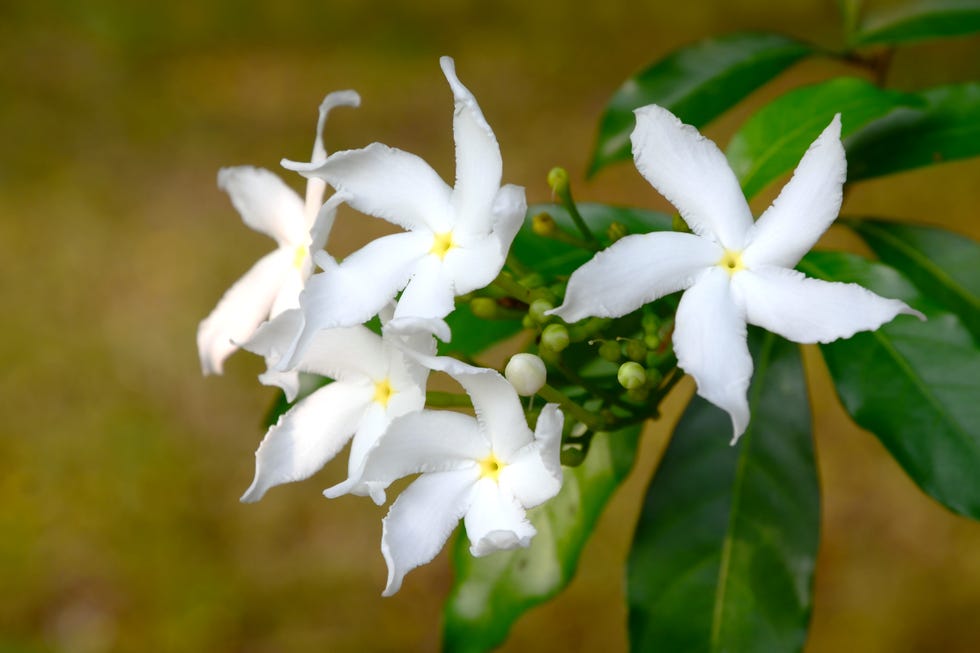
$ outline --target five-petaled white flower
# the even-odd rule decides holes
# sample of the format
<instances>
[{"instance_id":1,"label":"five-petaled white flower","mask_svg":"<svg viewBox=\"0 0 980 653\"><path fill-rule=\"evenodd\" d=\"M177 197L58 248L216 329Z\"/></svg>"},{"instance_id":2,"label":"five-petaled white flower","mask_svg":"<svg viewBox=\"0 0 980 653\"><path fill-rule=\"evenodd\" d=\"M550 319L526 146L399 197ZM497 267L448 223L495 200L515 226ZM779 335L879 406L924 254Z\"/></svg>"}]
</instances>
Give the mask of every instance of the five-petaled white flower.
<instances>
[{"instance_id":1,"label":"five-petaled white flower","mask_svg":"<svg viewBox=\"0 0 980 653\"><path fill-rule=\"evenodd\" d=\"M246 225L275 239L279 247L261 259L226 292L210 315L200 323L197 334L198 347L203 374L221 374L224 360L252 335L262 322L298 305L299 294L312 271L310 253L325 246L340 197L321 206L326 184L320 179L308 180L305 202L274 173L265 169L248 166L222 168L218 174L218 186L227 192ZM326 158L322 137L323 128L330 110L338 106L359 106L360 98L354 91L339 91L327 95L320 106L312 159L319 162Z\"/></svg>"},{"instance_id":2,"label":"five-petaled white flower","mask_svg":"<svg viewBox=\"0 0 980 653\"><path fill-rule=\"evenodd\" d=\"M384 488L357 482L365 456L394 417L423 409L428 371L408 354L431 355L435 352L434 338L427 333L407 335L386 332L384 338L361 325L318 331L299 362L298 370L336 379L296 403L268 431L256 453L256 470L253 482L241 498L244 502L258 501L270 487L308 478L330 460L350 441L349 476L330 496L348 493L372 496L379 505L384 501ZM297 308L285 312L260 327L253 338L242 346L275 363L303 320Z\"/></svg>"},{"instance_id":3,"label":"five-petaled white flower","mask_svg":"<svg viewBox=\"0 0 980 653\"><path fill-rule=\"evenodd\" d=\"M382 552L389 568L385 597L398 591L405 573L433 559L462 517L473 556L482 556L496 551L528 546L536 532L524 511L553 498L561 488L562 474L559 458L563 416L556 404L547 404L540 413L534 433L528 428L519 398L510 383L494 370L473 367L452 359L427 357L422 363L450 374L463 386L473 402L476 418L456 412L426 410L397 417L367 455L361 480L385 487L396 479L421 472L420 476L399 495L383 522Z\"/></svg>"},{"instance_id":4,"label":"five-petaled white flower","mask_svg":"<svg viewBox=\"0 0 980 653\"><path fill-rule=\"evenodd\" d=\"M746 429L750 418L746 394L753 366L746 342L746 323L755 324L797 343L827 342L877 327L901 313L923 316L899 301L883 298L858 285L827 282L809 278L792 269L835 219L841 204L846 165L838 114L808 149L793 176L770 207L755 223L735 176L715 144L659 106L651 105L635 111L637 124L632 136L634 158L641 174L676 207L694 233L656 233L627 236L593 258L570 277L564 304L551 312L571 323L587 316L619 317L669 293L686 289L677 310L673 340L679 366L694 377L700 395L730 413L736 440Z\"/></svg>"},{"instance_id":5,"label":"five-petaled white flower","mask_svg":"<svg viewBox=\"0 0 980 653\"><path fill-rule=\"evenodd\" d=\"M294 349L300 353L317 329L347 326L368 321L403 289L392 324L415 318L443 318L454 309L454 297L488 285L499 272L527 208L523 188L511 185L501 187L502 163L499 146L473 95L457 80L452 58L444 57L439 61L455 97L454 134L456 149L456 183L451 189L425 161L412 154L376 142L362 149L335 153L321 163L302 164L283 160L283 165L307 176L325 179L351 207L403 227L408 231L379 238L344 259L339 265L325 261L325 271L311 277L300 299L307 321Z\"/></svg>"}]
</instances>

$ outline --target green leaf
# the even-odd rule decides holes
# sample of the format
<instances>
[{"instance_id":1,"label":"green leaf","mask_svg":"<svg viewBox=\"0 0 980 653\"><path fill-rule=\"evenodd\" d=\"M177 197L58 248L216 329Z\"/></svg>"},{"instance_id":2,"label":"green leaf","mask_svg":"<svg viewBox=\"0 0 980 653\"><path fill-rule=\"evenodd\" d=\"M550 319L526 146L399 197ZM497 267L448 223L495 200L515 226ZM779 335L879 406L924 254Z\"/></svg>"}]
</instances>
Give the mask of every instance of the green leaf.
<instances>
[{"instance_id":1,"label":"green leaf","mask_svg":"<svg viewBox=\"0 0 980 653\"><path fill-rule=\"evenodd\" d=\"M945 312L928 302L895 269L848 254L814 251L798 266L809 275L829 280L859 283L881 295L900 299L926 313L929 321L921 322L910 316L901 316L874 332L859 333L848 339L820 346L842 403L856 423L875 434L908 474L925 492L955 512L980 519L980 373L980 352L967 330L954 314Z\"/></svg>"},{"instance_id":2,"label":"green leaf","mask_svg":"<svg viewBox=\"0 0 980 653\"><path fill-rule=\"evenodd\" d=\"M851 42L856 45L891 44L938 38L967 35L980 31L980 3L975 0L929 0L909 3L880 13L869 15L852 36Z\"/></svg>"},{"instance_id":3,"label":"green leaf","mask_svg":"<svg viewBox=\"0 0 980 653\"><path fill-rule=\"evenodd\" d=\"M809 408L798 346L752 327L749 338L756 367L749 395L752 423L737 444L730 446L731 422L726 412L695 396L681 420L647 493L628 563L629 632L633 651L655 651L774 653L803 649L812 603L812 578L819 537L819 492L810 425Z\"/></svg>"},{"instance_id":4,"label":"green leaf","mask_svg":"<svg viewBox=\"0 0 980 653\"><path fill-rule=\"evenodd\" d=\"M452 339L449 343L439 343L439 354L444 355L455 353L473 357L491 346L508 338L519 332L522 328L521 321L516 319L503 319L487 320L476 317L472 312L468 303L458 302L455 311L449 315L446 321L451 330Z\"/></svg>"},{"instance_id":5,"label":"green leaf","mask_svg":"<svg viewBox=\"0 0 980 653\"><path fill-rule=\"evenodd\" d=\"M598 137L589 170L590 176L609 164L631 158L630 134L635 124L633 112L636 108L654 103L669 109L688 123L700 127L708 123L759 87L802 58L815 52L811 46L777 34L755 33L734 33L726 36L704 40L677 50L625 81L611 98L600 121Z\"/></svg>"},{"instance_id":6,"label":"green leaf","mask_svg":"<svg viewBox=\"0 0 980 653\"><path fill-rule=\"evenodd\" d=\"M770 183L793 170L809 146L839 112L842 116L842 135L846 136L875 119L880 118L899 107L921 105L924 100L914 95L881 89L866 81L855 78L841 77L786 93L761 109L742 125L730 142L726 153L730 164L740 181L747 197L751 198Z\"/></svg>"},{"instance_id":7,"label":"green leaf","mask_svg":"<svg viewBox=\"0 0 980 653\"><path fill-rule=\"evenodd\" d=\"M454 584L444 608L444 651L455 653L486 652L503 642L512 625L522 613L552 597L565 587L574 575L580 553L607 501L632 467L641 427L637 426L613 433L596 435L584 463L576 468L564 468L563 486L558 496L528 513L538 532L528 549L494 553L487 557L475 558L469 554L467 539L460 534L456 539L453 553L455 572Z\"/></svg>"},{"instance_id":8,"label":"green leaf","mask_svg":"<svg viewBox=\"0 0 980 653\"><path fill-rule=\"evenodd\" d=\"M921 106L904 107L865 126L845 141L848 159L848 180L852 182L933 164L980 155L980 83L971 82L934 88L918 94L922 101Z\"/></svg>"},{"instance_id":9,"label":"green leaf","mask_svg":"<svg viewBox=\"0 0 980 653\"><path fill-rule=\"evenodd\" d=\"M947 310L957 315L973 336L975 341L980 342L980 245L970 239L939 228L909 225L874 219L846 220L847 225L857 232L882 261L897 269L915 285L920 292Z\"/></svg>"}]
</instances>

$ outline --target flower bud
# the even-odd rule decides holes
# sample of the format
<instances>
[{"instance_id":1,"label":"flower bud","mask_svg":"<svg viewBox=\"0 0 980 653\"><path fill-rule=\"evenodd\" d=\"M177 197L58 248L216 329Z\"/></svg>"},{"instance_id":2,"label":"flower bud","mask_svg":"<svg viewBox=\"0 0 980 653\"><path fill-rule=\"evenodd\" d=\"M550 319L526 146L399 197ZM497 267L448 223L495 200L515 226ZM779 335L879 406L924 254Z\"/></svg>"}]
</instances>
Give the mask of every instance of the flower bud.
<instances>
[{"instance_id":1,"label":"flower bud","mask_svg":"<svg viewBox=\"0 0 980 653\"><path fill-rule=\"evenodd\" d=\"M630 361L621 365L618 371L617 376L618 381L622 387L628 390L641 387L646 383L647 377L645 369L638 362Z\"/></svg>"},{"instance_id":2,"label":"flower bud","mask_svg":"<svg viewBox=\"0 0 980 653\"><path fill-rule=\"evenodd\" d=\"M624 224L614 220L607 229L607 236L611 244L614 243L629 234L629 228Z\"/></svg>"},{"instance_id":3,"label":"flower bud","mask_svg":"<svg viewBox=\"0 0 980 653\"><path fill-rule=\"evenodd\" d=\"M545 311L553 309L554 305L546 299L536 299L529 305L528 314L535 322L543 324L549 320L550 316L544 315Z\"/></svg>"},{"instance_id":4,"label":"flower bud","mask_svg":"<svg viewBox=\"0 0 980 653\"><path fill-rule=\"evenodd\" d=\"M581 447L568 447L561 450L560 455L560 464L567 467L575 467L581 465L585 458L585 453Z\"/></svg>"},{"instance_id":5,"label":"flower bud","mask_svg":"<svg viewBox=\"0 0 980 653\"><path fill-rule=\"evenodd\" d=\"M496 300L486 297L476 297L471 300L470 304L470 308L473 314L477 317L485 319L494 319L497 315L498 306Z\"/></svg>"},{"instance_id":6,"label":"flower bud","mask_svg":"<svg viewBox=\"0 0 980 653\"><path fill-rule=\"evenodd\" d=\"M647 347L643 342L634 339L626 340L625 351L626 357L633 361L644 361L647 353Z\"/></svg>"},{"instance_id":7,"label":"flower bud","mask_svg":"<svg viewBox=\"0 0 980 653\"><path fill-rule=\"evenodd\" d=\"M631 401L641 402L645 401L649 396L649 388L645 385L643 385L638 387L629 389L627 392L627 396Z\"/></svg>"},{"instance_id":8,"label":"flower bud","mask_svg":"<svg viewBox=\"0 0 980 653\"><path fill-rule=\"evenodd\" d=\"M552 216L547 213L541 212L532 217L532 229L535 234L542 236L552 236L557 230L557 226Z\"/></svg>"},{"instance_id":9,"label":"flower bud","mask_svg":"<svg viewBox=\"0 0 980 653\"><path fill-rule=\"evenodd\" d=\"M619 361L621 356L621 348L619 343L613 340L605 340L599 348L598 353L600 357L610 362L615 363Z\"/></svg>"},{"instance_id":10,"label":"flower bud","mask_svg":"<svg viewBox=\"0 0 980 653\"><path fill-rule=\"evenodd\" d=\"M566 170L561 167L554 167L548 172L547 181L553 192L560 195L567 192L569 183L569 176Z\"/></svg>"},{"instance_id":11,"label":"flower bud","mask_svg":"<svg viewBox=\"0 0 980 653\"><path fill-rule=\"evenodd\" d=\"M567 328L561 324L550 324L543 330L540 343L543 348L556 352L560 352L566 348L570 342L570 337Z\"/></svg>"},{"instance_id":12,"label":"flower bud","mask_svg":"<svg viewBox=\"0 0 980 653\"><path fill-rule=\"evenodd\" d=\"M505 377L512 384L519 395L526 396L534 395L545 383L547 376L545 364L541 358L529 353L521 353L513 356L505 367Z\"/></svg>"}]
</instances>

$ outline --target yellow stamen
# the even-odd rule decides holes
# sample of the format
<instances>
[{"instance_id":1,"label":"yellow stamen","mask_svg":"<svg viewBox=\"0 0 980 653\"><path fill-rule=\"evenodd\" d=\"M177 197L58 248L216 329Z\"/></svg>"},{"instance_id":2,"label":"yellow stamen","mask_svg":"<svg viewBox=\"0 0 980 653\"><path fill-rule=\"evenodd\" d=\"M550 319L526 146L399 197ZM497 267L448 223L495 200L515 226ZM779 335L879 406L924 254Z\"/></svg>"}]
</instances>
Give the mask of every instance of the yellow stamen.
<instances>
[{"instance_id":1,"label":"yellow stamen","mask_svg":"<svg viewBox=\"0 0 980 653\"><path fill-rule=\"evenodd\" d=\"M293 262L293 266L298 270L302 270L302 268L308 255L308 246L300 246L295 249Z\"/></svg>"},{"instance_id":2,"label":"yellow stamen","mask_svg":"<svg viewBox=\"0 0 980 653\"><path fill-rule=\"evenodd\" d=\"M453 240L453 235L451 231L439 234L435 234L430 253L437 256L443 260L447 253L456 246Z\"/></svg>"},{"instance_id":3,"label":"yellow stamen","mask_svg":"<svg viewBox=\"0 0 980 653\"><path fill-rule=\"evenodd\" d=\"M731 275L732 275L746 268L742 260L742 256L741 252L729 250L726 249L722 257L717 264L718 265Z\"/></svg>"},{"instance_id":4,"label":"yellow stamen","mask_svg":"<svg viewBox=\"0 0 980 653\"><path fill-rule=\"evenodd\" d=\"M479 462L481 478L489 478L496 482L504 465L492 452L491 454Z\"/></svg>"},{"instance_id":5,"label":"yellow stamen","mask_svg":"<svg viewBox=\"0 0 980 653\"><path fill-rule=\"evenodd\" d=\"M374 401L384 407L386 407L391 398L396 392L392 387L388 378L386 378L376 383L375 386Z\"/></svg>"}]
</instances>

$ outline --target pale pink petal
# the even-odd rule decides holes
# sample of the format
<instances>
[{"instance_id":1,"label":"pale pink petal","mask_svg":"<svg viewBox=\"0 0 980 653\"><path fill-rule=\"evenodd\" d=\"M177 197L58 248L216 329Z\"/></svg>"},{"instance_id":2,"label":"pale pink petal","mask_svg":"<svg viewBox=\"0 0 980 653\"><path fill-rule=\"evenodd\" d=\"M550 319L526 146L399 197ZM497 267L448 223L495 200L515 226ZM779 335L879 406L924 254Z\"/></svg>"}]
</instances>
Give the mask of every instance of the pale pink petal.
<instances>
[{"instance_id":1,"label":"pale pink petal","mask_svg":"<svg viewBox=\"0 0 980 653\"><path fill-rule=\"evenodd\" d=\"M840 139L840 114L837 114L829 125L811 145L798 165L791 180L785 185L777 198L750 230L743 256L743 262L750 268L764 264L774 265L791 268L809 251L838 215L842 199L842 189L846 176L845 152Z\"/></svg>"},{"instance_id":2,"label":"pale pink petal","mask_svg":"<svg viewBox=\"0 0 980 653\"><path fill-rule=\"evenodd\" d=\"M478 481L471 494L471 504L464 517L464 524L470 544L470 554L478 558L497 551L506 550L529 546L531 539L537 533L534 527L528 520L524 508L511 496L501 491L496 482L488 478L484 478Z\"/></svg>"},{"instance_id":3,"label":"pale pink petal","mask_svg":"<svg viewBox=\"0 0 980 653\"><path fill-rule=\"evenodd\" d=\"M220 168L217 179L218 187L228 193L233 205L249 227L272 237L281 245L301 243L307 230L303 200L289 187L277 175L266 169L249 166Z\"/></svg>"},{"instance_id":4,"label":"pale pink petal","mask_svg":"<svg viewBox=\"0 0 980 653\"><path fill-rule=\"evenodd\" d=\"M590 316L607 317L619 317L663 296L689 287L702 272L719 261L724 253L721 247L707 239L690 234L669 232L625 236L605 250L600 252L573 273L568 284L563 305L549 312L571 323Z\"/></svg>"},{"instance_id":5,"label":"pale pink petal","mask_svg":"<svg viewBox=\"0 0 980 653\"><path fill-rule=\"evenodd\" d=\"M752 224L752 217L739 184L724 155L713 142L701 135L694 127L684 124L670 112L656 105L651 105L635 110L636 126L632 134L633 153L638 170L657 190L677 208L683 218L695 233L713 240L726 249L739 251L743 248L745 235Z\"/></svg>"}]
</instances>

